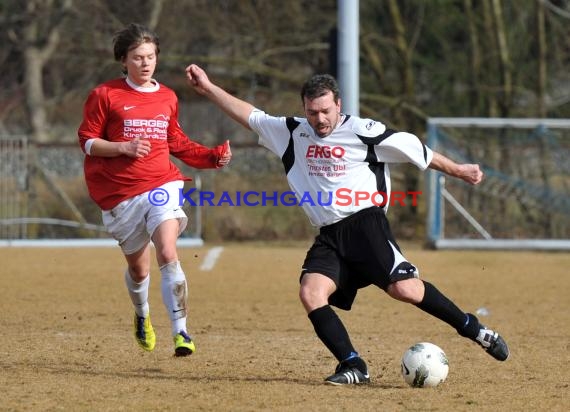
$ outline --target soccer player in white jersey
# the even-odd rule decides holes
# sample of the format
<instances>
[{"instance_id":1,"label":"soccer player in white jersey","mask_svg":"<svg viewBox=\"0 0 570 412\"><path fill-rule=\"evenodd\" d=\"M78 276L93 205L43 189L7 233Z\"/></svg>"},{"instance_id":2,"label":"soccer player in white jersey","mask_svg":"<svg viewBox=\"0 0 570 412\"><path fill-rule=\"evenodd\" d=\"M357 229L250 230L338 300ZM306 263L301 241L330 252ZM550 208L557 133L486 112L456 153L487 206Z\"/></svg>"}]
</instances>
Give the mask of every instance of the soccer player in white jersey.
<instances>
[{"instance_id":1,"label":"soccer player in white jersey","mask_svg":"<svg viewBox=\"0 0 570 412\"><path fill-rule=\"evenodd\" d=\"M125 282L134 307L134 332L136 340L143 349L151 351L155 348L156 336L150 320L148 297L150 277L150 239L155 245L157 262L160 268L162 297L170 318L176 356L187 356L195 351L195 345L187 331L187 290L186 277L178 258L176 246L177 238L187 225L187 218L179 203L179 189L183 188L183 180L188 180L170 160L170 154L195 168L221 168L231 160L229 142L211 149L188 139L178 124L178 101L175 93L152 77L156 68L159 51L159 41L157 35L146 27L136 24L131 24L116 34L114 41L114 57L122 65L125 76L99 85L92 90L85 103L83 120L78 131L79 143L85 154L84 168L87 186L91 197L102 210L102 219L107 230L118 242L127 261L127 268L124 274Z\"/></svg>"},{"instance_id":2,"label":"soccer player in white jersey","mask_svg":"<svg viewBox=\"0 0 570 412\"><path fill-rule=\"evenodd\" d=\"M477 343L496 359L503 361L507 359L509 351L504 339L496 332L482 325L474 315L462 311L433 285L420 279L418 269L404 257L391 232L386 216L388 202L377 199L372 193L383 193L390 197L389 163L412 163L422 170L429 167L472 184L478 184L484 176L477 164L458 164L427 147L413 134L391 130L380 122L342 114L337 81L331 75L315 75L304 84L301 95L306 118L272 116L231 95L210 81L204 70L193 63L186 68L188 81L195 90L209 99L236 121L259 135L259 142L281 158L291 188L299 199L313 199L301 203L311 222L321 230L307 253L301 272L299 296L318 337L339 362L335 372L324 381L334 385L367 383L370 379L366 364L355 349L343 324L331 306L349 311L359 288L375 284L393 298L410 303L449 324L461 335ZM351 202L330 200L315 202L322 193L360 194Z\"/></svg>"}]
</instances>

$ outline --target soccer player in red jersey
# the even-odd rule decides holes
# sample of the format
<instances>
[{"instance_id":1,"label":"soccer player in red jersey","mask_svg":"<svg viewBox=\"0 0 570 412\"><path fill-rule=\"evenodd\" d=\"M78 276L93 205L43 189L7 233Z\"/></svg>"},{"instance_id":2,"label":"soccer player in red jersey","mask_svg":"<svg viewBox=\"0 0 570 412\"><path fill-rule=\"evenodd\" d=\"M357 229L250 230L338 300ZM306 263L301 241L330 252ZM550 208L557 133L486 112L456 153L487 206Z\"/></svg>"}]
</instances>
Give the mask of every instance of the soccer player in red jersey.
<instances>
[{"instance_id":1,"label":"soccer player in red jersey","mask_svg":"<svg viewBox=\"0 0 570 412\"><path fill-rule=\"evenodd\" d=\"M140 24L130 24L114 36L114 57L122 66L125 77L108 81L94 88L85 102L83 120L78 131L79 143L85 154L84 170L87 187L91 197L101 209L103 222L108 231L118 242L126 259L128 267L124 275L127 288L135 309L134 324L136 340L143 349L151 351L155 348L156 336L150 320L148 298L150 275L151 239L155 247L157 262L160 268L162 298L171 319L176 356L186 356L195 352L195 346L187 330L187 290L186 277L180 265L176 247L177 238L187 225L187 217L181 207L180 192L186 178L170 159L170 154L196 169L220 168L228 164L231 158L229 141L212 149L190 140L178 124L178 99L173 91L153 78L160 52L158 35Z\"/></svg>"}]
</instances>

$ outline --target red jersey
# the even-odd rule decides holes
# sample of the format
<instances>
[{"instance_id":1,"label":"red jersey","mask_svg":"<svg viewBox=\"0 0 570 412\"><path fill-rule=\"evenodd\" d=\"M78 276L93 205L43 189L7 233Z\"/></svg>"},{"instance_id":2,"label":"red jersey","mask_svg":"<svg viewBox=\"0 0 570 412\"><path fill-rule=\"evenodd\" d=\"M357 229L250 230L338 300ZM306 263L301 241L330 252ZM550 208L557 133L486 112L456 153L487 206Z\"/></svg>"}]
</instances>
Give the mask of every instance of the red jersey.
<instances>
[{"instance_id":1,"label":"red jersey","mask_svg":"<svg viewBox=\"0 0 570 412\"><path fill-rule=\"evenodd\" d=\"M87 98L84 108L83 120L78 131L79 141L83 151L88 140L99 138L114 142L127 142L134 138L148 138L151 143L150 153L144 158L133 158L123 155L115 157L106 157L86 155L84 162L84 173L90 197L104 210L110 210L122 201L174 180L192 180L183 175L170 159L170 153L194 168L215 168L221 147L211 149L190 140L178 124L178 99L171 89L157 83L155 88L140 88L125 79L115 79L102 84L93 89Z\"/></svg>"}]
</instances>

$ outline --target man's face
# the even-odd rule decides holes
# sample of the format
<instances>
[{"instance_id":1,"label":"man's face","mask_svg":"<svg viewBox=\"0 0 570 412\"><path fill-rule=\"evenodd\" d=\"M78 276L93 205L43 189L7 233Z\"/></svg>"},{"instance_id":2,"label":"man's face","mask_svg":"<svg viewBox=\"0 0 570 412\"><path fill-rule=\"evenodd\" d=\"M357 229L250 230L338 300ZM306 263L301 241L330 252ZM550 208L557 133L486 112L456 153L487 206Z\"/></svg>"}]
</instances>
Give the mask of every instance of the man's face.
<instances>
[{"instance_id":1,"label":"man's face","mask_svg":"<svg viewBox=\"0 0 570 412\"><path fill-rule=\"evenodd\" d=\"M320 97L310 100L306 96L304 99L304 107L305 115L309 123L319 137L324 138L331 134L339 121L341 108L341 101L335 102L333 93L330 90L328 93Z\"/></svg>"},{"instance_id":2,"label":"man's face","mask_svg":"<svg viewBox=\"0 0 570 412\"><path fill-rule=\"evenodd\" d=\"M156 47L154 43L144 43L136 48L129 51L127 55L123 60L123 65L126 67L129 78L135 83L140 86L149 86L152 84L151 80L155 70L157 62Z\"/></svg>"}]
</instances>

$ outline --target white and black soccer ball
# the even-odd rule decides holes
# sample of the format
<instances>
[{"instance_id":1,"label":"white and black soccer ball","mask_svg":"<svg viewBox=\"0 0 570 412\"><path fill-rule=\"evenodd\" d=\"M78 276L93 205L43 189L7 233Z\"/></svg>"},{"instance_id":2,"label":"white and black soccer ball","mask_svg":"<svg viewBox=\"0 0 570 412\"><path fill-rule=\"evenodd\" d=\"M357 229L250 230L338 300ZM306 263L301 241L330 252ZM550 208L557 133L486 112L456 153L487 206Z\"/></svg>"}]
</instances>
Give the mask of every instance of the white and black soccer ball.
<instances>
[{"instance_id":1,"label":"white and black soccer ball","mask_svg":"<svg viewBox=\"0 0 570 412\"><path fill-rule=\"evenodd\" d=\"M421 342L413 345L405 351L401 361L401 372L406 383L413 387L434 387L445 381L449 372L448 360L443 350L436 345L428 342Z\"/></svg>"}]
</instances>

